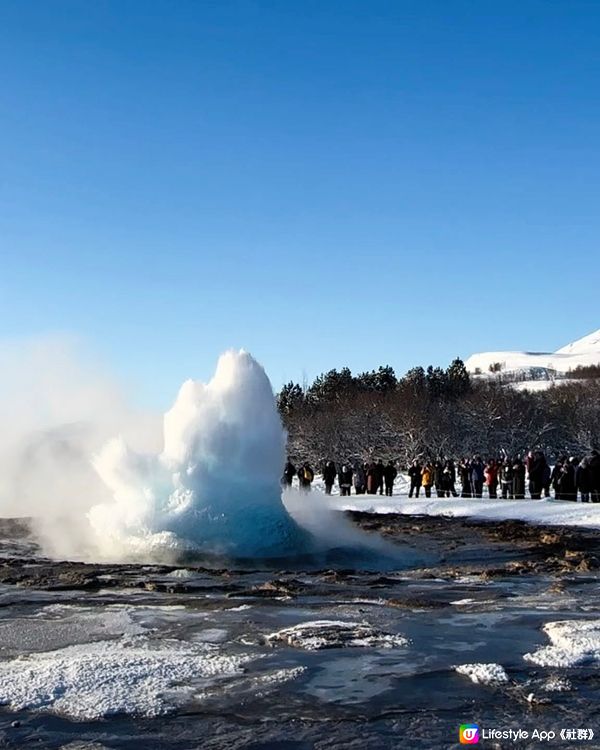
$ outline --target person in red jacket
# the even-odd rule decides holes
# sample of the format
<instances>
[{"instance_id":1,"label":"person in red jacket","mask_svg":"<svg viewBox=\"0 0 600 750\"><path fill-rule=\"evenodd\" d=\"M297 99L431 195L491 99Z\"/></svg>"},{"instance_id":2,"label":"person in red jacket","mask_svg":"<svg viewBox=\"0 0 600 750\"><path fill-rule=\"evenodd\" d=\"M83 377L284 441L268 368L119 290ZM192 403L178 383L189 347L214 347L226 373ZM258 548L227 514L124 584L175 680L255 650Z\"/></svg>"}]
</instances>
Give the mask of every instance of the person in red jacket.
<instances>
[{"instance_id":1,"label":"person in red jacket","mask_svg":"<svg viewBox=\"0 0 600 750\"><path fill-rule=\"evenodd\" d=\"M497 499L498 477L498 465L494 459L490 459L487 464L484 470L484 474L486 486L488 487L489 497L493 499Z\"/></svg>"}]
</instances>

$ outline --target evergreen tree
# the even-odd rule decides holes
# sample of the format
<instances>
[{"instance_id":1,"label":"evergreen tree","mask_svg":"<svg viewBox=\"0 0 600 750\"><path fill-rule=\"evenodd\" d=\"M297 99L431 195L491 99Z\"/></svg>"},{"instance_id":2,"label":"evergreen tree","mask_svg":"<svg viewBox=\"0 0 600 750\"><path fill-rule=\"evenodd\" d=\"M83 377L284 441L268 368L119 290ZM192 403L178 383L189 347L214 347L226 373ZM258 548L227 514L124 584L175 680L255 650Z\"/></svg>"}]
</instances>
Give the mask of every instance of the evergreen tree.
<instances>
[{"instance_id":1,"label":"evergreen tree","mask_svg":"<svg viewBox=\"0 0 600 750\"><path fill-rule=\"evenodd\" d=\"M456 397L461 397L470 391L471 387L470 376L462 359L456 357L446 370L448 385L448 389L449 395Z\"/></svg>"},{"instance_id":2,"label":"evergreen tree","mask_svg":"<svg viewBox=\"0 0 600 750\"><path fill-rule=\"evenodd\" d=\"M285 414L289 413L294 409L301 405L304 401L304 395L301 386L291 381L289 383L283 386L277 397L277 404L280 414Z\"/></svg>"},{"instance_id":3,"label":"evergreen tree","mask_svg":"<svg viewBox=\"0 0 600 750\"><path fill-rule=\"evenodd\" d=\"M420 394L424 392L426 387L426 374L424 368L420 366L410 369L402 380L410 386L415 394Z\"/></svg>"},{"instance_id":4,"label":"evergreen tree","mask_svg":"<svg viewBox=\"0 0 600 750\"><path fill-rule=\"evenodd\" d=\"M427 369L426 376L426 383L427 389L432 399L439 399L445 397L448 393L448 377L446 371L439 367L434 368L430 365Z\"/></svg>"}]
</instances>

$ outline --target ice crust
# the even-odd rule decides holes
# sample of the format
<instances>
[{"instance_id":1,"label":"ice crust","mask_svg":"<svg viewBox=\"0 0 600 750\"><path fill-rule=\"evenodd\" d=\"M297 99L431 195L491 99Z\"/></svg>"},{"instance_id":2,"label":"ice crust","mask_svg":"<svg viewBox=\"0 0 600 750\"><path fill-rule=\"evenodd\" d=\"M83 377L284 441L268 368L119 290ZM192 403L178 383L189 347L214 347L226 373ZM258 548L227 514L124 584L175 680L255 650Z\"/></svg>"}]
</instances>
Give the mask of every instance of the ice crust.
<instances>
[{"instance_id":1,"label":"ice crust","mask_svg":"<svg viewBox=\"0 0 600 750\"><path fill-rule=\"evenodd\" d=\"M243 673L243 664L252 658L247 655L224 655L207 645L187 644L176 640L151 641L141 636L131 637L127 636L117 641L103 641L45 652L0 663L0 704L8 705L12 710L46 711L71 717L76 720L93 720L116 714L131 714L150 717L168 713L191 698L198 687Z\"/></svg>"},{"instance_id":2,"label":"ice crust","mask_svg":"<svg viewBox=\"0 0 600 750\"><path fill-rule=\"evenodd\" d=\"M303 623L281 630L266 636L265 641L270 644L283 643L308 650L317 650L329 648L356 647L367 647L390 648L400 646L406 646L408 642L403 636L383 633L367 623L348 622L331 620L317 620Z\"/></svg>"},{"instance_id":3,"label":"ice crust","mask_svg":"<svg viewBox=\"0 0 600 750\"><path fill-rule=\"evenodd\" d=\"M496 663L472 663L455 666L455 671L460 674L468 677L473 682L477 684L491 685L507 683L509 680L507 673L502 666Z\"/></svg>"},{"instance_id":4,"label":"ice crust","mask_svg":"<svg viewBox=\"0 0 600 750\"><path fill-rule=\"evenodd\" d=\"M551 643L533 652L524 655L525 660L543 667L560 667L564 668L575 667L586 664L600 664L600 620L569 620L551 622L547 623L543 628Z\"/></svg>"}]
</instances>

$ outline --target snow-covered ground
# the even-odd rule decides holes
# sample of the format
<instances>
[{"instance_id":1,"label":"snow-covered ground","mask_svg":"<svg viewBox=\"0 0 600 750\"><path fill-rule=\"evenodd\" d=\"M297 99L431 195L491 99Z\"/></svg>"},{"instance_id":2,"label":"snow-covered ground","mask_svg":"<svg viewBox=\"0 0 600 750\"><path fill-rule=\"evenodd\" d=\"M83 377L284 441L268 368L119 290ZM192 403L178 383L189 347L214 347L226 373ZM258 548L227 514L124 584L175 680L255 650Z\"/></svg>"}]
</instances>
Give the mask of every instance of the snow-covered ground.
<instances>
[{"instance_id":1,"label":"snow-covered ground","mask_svg":"<svg viewBox=\"0 0 600 750\"><path fill-rule=\"evenodd\" d=\"M499 499L493 500L485 496L481 499L465 498L425 498L422 490L419 498L408 498L408 476L401 475L396 479L393 497L377 495L357 495L353 494L349 497L341 497L336 485L330 497L325 496L330 507L335 510L353 510L374 513L400 513L410 515L421 515L459 517L470 517L486 520L497 520L514 519L540 524L577 526L593 528L600 528L600 504L547 500L505 500ZM317 477L313 485L313 491L325 491L321 477Z\"/></svg>"},{"instance_id":2,"label":"snow-covered ground","mask_svg":"<svg viewBox=\"0 0 600 750\"><path fill-rule=\"evenodd\" d=\"M588 335L553 352L498 351L477 353L470 356L465 363L468 370L473 373L478 370L482 373L488 373L490 365L500 363L503 372L525 370L536 368L554 370L559 373L565 373L579 366L595 365L600 363L600 329Z\"/></svg>"},{"instance_id":3,"label":"snow-covered ground","mask_svg":"<svg viewBox=\"0 0 600 750\"><path fill-rule=\"evenodd\" d=\"M568 620L569 621L548 622L543 629L551 642L551 645L543 646L533 653L528 653L523 656L525 660L539 665L543 667L557 667L568 668L588 664L598 664L600 660L600 620Z\"/></svg>"}]
</instances>

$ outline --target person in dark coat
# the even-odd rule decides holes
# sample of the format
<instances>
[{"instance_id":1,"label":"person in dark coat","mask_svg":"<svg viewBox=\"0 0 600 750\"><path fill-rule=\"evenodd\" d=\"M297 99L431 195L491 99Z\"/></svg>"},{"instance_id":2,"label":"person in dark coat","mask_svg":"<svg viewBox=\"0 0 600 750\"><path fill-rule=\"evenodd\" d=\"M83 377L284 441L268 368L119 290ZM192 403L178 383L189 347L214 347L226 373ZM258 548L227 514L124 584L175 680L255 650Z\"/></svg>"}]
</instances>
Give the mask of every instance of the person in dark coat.
<instances>
[{"instance_id":1,"label":"person in dark coat","mask_svg":"<svg viewBox=\"0 0 600 750\"><path fill-rule=\"evenodd\" d=\"M572 457L569 460L564 462L557 483L561 498L562 500L577 501L577 487L575 477L575 468L579 461Z\"/></svg>"},{"instance_id":2,"label":"person in dark coat","mask_svg":"<svg viewBox=\"0 0 600 750\"><path fill-rule=\"evenodd\" d=\"M575 468L575 480L576 492L581 493L581 502L590 503L591 489L591 473L589 467L588 458L584 457Z\"/></svg>"},{"instance_id":3,"label":"person in dark coat","mask_svg":"<svg viewBox=\"0 0 600 750\"><path fill-rule=\"evenodd\" d=\"M354 476L354 480L355 494L360 495L365 494L366 488L366 465L362 465L361 463L357 463L355 469Z\"/></svg>"},{"instance_id":4,"label":"person in dark coat","mask_svg":"<svg viewBox=\"0 0 600 750\"><path fill-rule=\"evenodd\" d=\"M500 472L500 477L502 493L502 499L513 499L513 468L511 462L507 457L502 464Z\"/></svg>"},{"instance_id":5,"label":"person in dark coat","mask_svg":"<svg viewBox=\"0 0 600 750\"><path fill-rule=\"evenodd\" d=\"M588 465L590 473L591 497L592 502L596 503L600 502L600 452L594 448L587 457L588 461Z\"/></svg>"},{"instance_id":6,"label":"person in dark coat","mask_svg":"<svg viewBox=\"0 0 600 750\"><path fill-rule=\"evenodd\" d=\"M526 471L525 466L520 458L516 458L512 466L513 474L513 497L518 500L523 500L525 496L525 479Z\"/></svg>"},{"instance_id":7,"label":"person in dark coat","mask_svg":"<svg viewBox=\"0 0 600 750\"><path fill-rule=\"evenodd\" d=\"M314 479L314 472L310 466L309 462L306 461L300 468L297 473L299 480L300 489L304 491L310 491L312 482Z\"/></svg>"},{"instance_id":8,"label":"person in dark coat","mask_svg":"<svg viewBox=\"0 0 600 750\"><path fill-rule=\"evenodd\" d=\"M386 496L392 496L393 492L393 487L395 479L398 473L394 462L389 461L384 470L385 492Z\"/></svg>"},{"instance_id":9,"label":"person in dark coat","mask_svg":"<svg viewBox=\"0 0 600 750\"><path fill-rule=\"evenodd\" d=\"M445 497L445 492L443 488L443 463L439 460L434 463L433 468L433 474L434 484L436 491L437 497Z\"/></svg>"},{"instance_id":10,"label":"person in dark coat","mask_svg":"<svg viewBox=\"0 0 600 750\"><path fill-rule=\"evenodd\" d=\"M325 486L325 490L326 494L331 495L332 490L337 474L335 465L333 461L328 460L325 465L322 473Z\"/></svg>"},{"instance_id":11,"label":"person in dark coat","mask_svg":"<svg viewBox=\"0 0 600 750\"><path fill-rule=\"evenodd\" d=\"M471 464L471 492L474 497L481 498L483 494L484 474L484 465L480 456L475 456Z\"/></svg>"},{"instance_id":12,"label":"person in dark coat","mask_svg":"<svg viewBox=\"0 0 600 750\"><path fill-rule=\"evenodd\" d=\"M461 485L461 497L466 498L471 498L471 462L466 458L461 460L459 467L459 473Z\"/></svg>"},{"instance_id":13,"label":"person in dark coat","mask_svg":"<svg viewBox=\"0 0 600 750\"><path fill-rule=\"evenodd\" d=\"M291 487L292 485L293 478L296 474L296 469L294 465L288 456L284 469L281 482L283 487Z\"/></svg>"},{"instance_id":14,"label":"person in dark coat","mask_svg":"<svg viewBox=\"0 0 600 750\"><path fill-rule=\"evenodd\" d=\"M550 465L546 462L544 467L543 476L543 492L546 499L551 497L550 487L551 489L551 481L552 471Z\"/></svg>"},{"instance_id":15,"label":"person in dark coat","mask_svg":"<svg viewBox=\"0 0 600 750\"><path fill-rule=\"evenodd\" d=\"M554 490L556 500L564 499L561 495L559 485L559 480L563 465L566 463L567 459L566 457L559 457L556 462L551 472L551 476L550 480L552 489Z\"/></svg>"},{"instance_id":16,"label":"person in dark coat","mask_svg":"<svg viewBox=\"0 0 600 750\"><path fill-rule=\"evenodd\" d=\"M415 492L415 495L418 499L422 482L421 481L421 472L422 468L418 461L415 459L412 463L408 470L408 475L410 479L410 488L408 497L411 498L413 497L413 492Z\"/></svg>"},{"instance_id":17,"label":"person in dark coat","mask_svg":"<svg viewBox=\"0 0 600 750\"><path fill-rule=\"evenodd\" d=\"M455 489L456 471L453 460L447 460L445 463L442 474L442 484L443 496L448 497L452 496L456 498L457 494Z\"/></svg>"},{"instance_id":18,"label":"person in dark coat","mask_svg":"<svg viewBox=\"0 0 600 750\"><path fill-rule=\"evenodd\" d=\"M379 459L375 465L376 477L376 489L380 495L384 495L384 485L385 467L382 459Z\"/></svg>"},{"instance_id":19,"label":"person in dark coat","mask_svg":"<svg viewBox=\"0 0 600 750\"><path fill-rule=\"evenodd\" d=\"M529 476L529 489L532 500L540 499L544 483L546 460L543 453L539 450L534 452L530 452L527 459L527 468Z\"/></svg>"},{"instance_id":20,"label":"person in dark coat","mask_svg":"<svg viewBox=\"0 0 600 750\"><path fill-rule=\"evenodd\" d=\"M378 472L376 468L376 463L371 462L368 466L366 474L367 480L367 493L373 495L377 494L378 480Z\"/></svg>"},{"instance_id":21,"label":"person in dark coat","mask_svg":"<svg viewBox=\"0 0 600 750\"><path fill-rule=\"evenodd\" d=\"M341 466L338 476L338 480L341 496L350 496L351 492L353 473L351 465L347 463Z\"/></svg>"}]
</instances>

